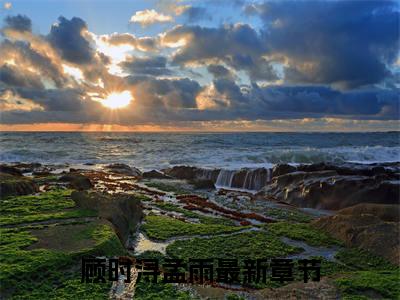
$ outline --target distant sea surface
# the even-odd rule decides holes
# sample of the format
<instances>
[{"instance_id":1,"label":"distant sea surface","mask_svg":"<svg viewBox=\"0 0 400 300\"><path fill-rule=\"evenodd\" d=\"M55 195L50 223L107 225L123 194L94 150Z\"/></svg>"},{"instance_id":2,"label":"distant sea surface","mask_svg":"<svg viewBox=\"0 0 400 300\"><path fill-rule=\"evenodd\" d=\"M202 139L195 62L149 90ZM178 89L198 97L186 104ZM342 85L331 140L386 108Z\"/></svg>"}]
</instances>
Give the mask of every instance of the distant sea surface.
<instances>
[{"instance_id":1,"label":"distant sea surface","mask_svg":"<svg viewBox=\"0 0 400 300\"><path fill-rule=\"evenodd\" d=\"M211 168L238 169L245 167L251 168L268 167L278 163L298 164L303 163L333 162L335 163L350 162L367 163L400 161L400 132L374 133L83 133L15 132L1 132L0 137L0 162L35 162L56 164L61 163L77 164L90 163L98 164L123 163L138 167L144 170L165 168L176 165L187 165Z\"/></svg>"}]
</instances>

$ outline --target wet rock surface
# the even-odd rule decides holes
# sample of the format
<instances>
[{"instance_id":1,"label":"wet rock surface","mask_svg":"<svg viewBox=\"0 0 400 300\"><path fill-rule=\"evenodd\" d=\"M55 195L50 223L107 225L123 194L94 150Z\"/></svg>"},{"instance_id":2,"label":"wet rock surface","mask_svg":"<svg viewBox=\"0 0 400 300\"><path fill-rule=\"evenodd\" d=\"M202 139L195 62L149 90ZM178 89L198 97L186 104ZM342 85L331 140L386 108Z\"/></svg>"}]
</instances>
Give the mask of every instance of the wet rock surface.
<instances>
[{"instance_id":1,"label":"wet rock surface","mask_svg":"<svg viewBox=\"0 0 400 300\"><path fill-rule=\"evenodd\" d=\"M168 179L173 178L159 171L155 170L151 170L143 173L143 178L148 179Z\"/></svg>"},{"instance_id":2,"label":"wet rock surface","mask_svg":"<svg viewBox=\"0 0 400 300\"><path fill-rule=\"evenodd\" d=\"M397 204L400 196L400 187L399 182L395 180L396 176L395 172L386 169L381 166L370 166L363 169L359 167L350 172L348 167L334 167L327 165L312 165L308 166L298 166L297 171L279 176L273 177L271 183L263 188L264 195L271 198L301 207L336 210L362 203Z\"/></svg>"},{"instance_id":3,"label":"wet rock surface","mask_svg":"<svg viewBox=\"0 0 400 300\"><path fill-rule=\"evenodd\" d=\"M90 189L94 186L93 185L89 178L79 173L73 172L61 176L59 179L60 182L68 182L72 188L79 190L86 190Z\"/></svg>"},{"instance_id":4,"label":"wet rock surface","mask_svg":"<svg viewBox=\"0 0 400 300\"><path fill-rule=\"evenodd\" d=\"M39 191L39 187L32 180L21 175L14 176L7 173L0 173L0 194L1 198L12 196L25 195L32 194Z\"/></svg>"},{"instance_id":5,"label":"wet rock surface","mask_svg":"<svg viewBox=\"0 0 400 300\"><path fill-rule=\"evenodd\" d=\"M22 172L18 169L12 166L4 165L0 165L0 172L2 173L11 175L16 176L22 176Z\"/></svg>"},{"instance_id":6,"label":"wet rock surface","mask_svg":"<svg viewBox=\"0 0 400 300\"><path fill-rule=\"evenodd\" d=\"M134 167L131 167L125 164L115 163L116 164L111 164L106 166L105 169L112 173L118 174L131 176L140 177L142 176L142 172L138 169Z\"/></svg>"}]
</instances>

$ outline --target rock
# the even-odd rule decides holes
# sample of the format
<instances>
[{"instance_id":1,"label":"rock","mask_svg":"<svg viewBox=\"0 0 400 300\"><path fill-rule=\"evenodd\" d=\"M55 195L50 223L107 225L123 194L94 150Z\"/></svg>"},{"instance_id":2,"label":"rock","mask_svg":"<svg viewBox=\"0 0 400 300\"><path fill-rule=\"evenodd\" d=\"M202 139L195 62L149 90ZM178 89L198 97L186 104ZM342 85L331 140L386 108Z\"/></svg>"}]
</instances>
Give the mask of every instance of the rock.
<instances>
[{"instance_id":1,"label":"rock","mask_svg":"<svg viewBox=\"0 0 400 300\"><path fill-rule=\"evenodd\" d=\"M353 175L349 176L344 175L340 175L334 170L327 170L325 171L299 172L299 171L280 176L274 177L270 185L266 186L263 190L266 197L269 197L301 207L317 208L321 209L336 210L362 203L397 204L400 196L399 182L387 181L385 176L373 176L373 177Z\"/></svg>"},{"instance_id":2,"label":"rock","mask_svg":"<svg viewBox=\"0 0 400 300\"><path fill-rule=\"evenodd\" d=\"M116 174L126 175L129 176L140 177L142 176L142 172L138 169L134 167L131 167L125 164L115 163L116 164L111 164L106 166L105 168L109 171Z\"/></svg>"},{"instance_id":3,"label":"rock","mask_svg":"<svg viewBox=\"0 0 400 300\"><path fill-rule=\"evenodd\" d=\"M150 170L152 171L144 172L143 174L143 178L152 179L171 179L171 177L159 171L155 170Z\"/></svg>"},{"instance_id":4,"label":"rock","mask_svg":"<svg viewBox=\"0 0 400 300\"><path fill-rule=\"evenodd\" d=\"M36 169L42 166L40 163L17 163L12 165L19 170L23 173L30 173L34 171Z\"/></svg>"},{"instance_id":5,"label":"rock","mask_svg":"<svg viewBox=\"0 0 400 300\"><path fill-rule=\"evenodd\" d=\"M32 175L39 176L47 176L51 175L51 172L53 169L45 167L38 167L40 168L35 168L32 173Z\"/></svg>"},{"instance_id":6,"label":"rock","mask_svg":"<svg viewBox=\"0 0 400 300\"><path fill-rule=\"evenodd\" d=\"M274 166L272 172L272 177L280 176L285 174L294 172L296 171L296 167L286 164L278 164Z\"/></svg>"},{"instance_id":7,"label":"rock","mask_svg":"<svg viewBox=\"0 0 400 300\"><path fill-rule=\"evenodd\" d=\"M15 176L22 176L22 172L18 169L14 167L6 165L0 165L0 172L2 173L9 174Z\"/></svg>"},{"instance_id":8,"label":"rock","mask_svg":"<svg viewBox=\"0 0 400 300\"><path fill-rule=\"evenodd\" d=\"M306 165L301 165L297 167L297 171L310 172L332 170L336 171L340 175L344 175L367 176L374 176L383 174L387 174L389 177L395 173L399 171L397 164L389 164L391 165L384 164L380 165L374 164L368 165L364 164L348 163L337 165L326 163L320 163L316 164Z\"/></svg>"},{"instance_id":9,"label":"rock","mask_svg":"<svg viewBox=\"0 0 400 300\"><path fill-rule=\"evenodd\" d=\"M270 170L263 168L259 168L255 169L242 169L234 172L231 182L230 187L239 189L252 190L259 190L263 188L270 179Z\"/></svg>"},{"instance_id":10,"label":"rock","mask_svg":"<svg viewBox=\"0 0 400 300\"><path fill-rule=\"evenodd\" d=\"M172 177L179 179L189 179L187 180L195 179L198 168L194 167L186 166L174 166L174 167L162 170L164 173Z\"/></svg>"},{"instance_id":11,"label":"rock","mask_svg":"<svg viewBox=\"0 0 400 300\"><path fill-rule=\"evenodd\" d=\"M211 180L215 183L217 179L220 172L220 169L209 169L187 166L174 166L174 167L162 170L164 173L174 178L181 179L191 180L198 179L204 180L206 179Z\"/></svg>"},{"instance_id":12,"label":"rock","mask_svg":"<svg viewBox=\"0 0 400 300\"><path fill-rule=\"evenodd\" d=\"M393 263L399 265L400 259L399 226L399 222L385 222L378 217L373 215L360 214L351 215L339 214L334 216L324 217L313 222L312 225L319 229L323 230L338 239L344 242L347 246L354 247L358 247L370 251L376 255L384 257Z\"/></svg>"},{"instance_id":13,"label":"rock","mask_svg":"<svg viewBox=\"0 0 400 300\"><path fill-rule=\"evenodd\" d=\"M89 178L79 173L67 173L59 178L59 181L64 182L68 182L72 188L79 190L87 190L92 188L93 186Z\"/></svg>"},{"instance_id":14,"label":"rock","mask_svg":"<svg viewBox=\"0 0 400 300\"><path fill-rule=\"evenodd\" d=\"M137 224L141 221L142 215L141 201L133 195L121 194L108 195L96 192L80 192L74 191L71 195L71 197L78 207L85 209L92 209L98 211L99 217L107 220L113 224L115 230L123 245L125 245L128 239L129 235L135 232Z\"/></svg>"},{"instance_id":15,"label":"rock","mask_svg":"<svg viewBox=\"0 0 400 300\"><path fill-rule=\"evenodd\" d=\"M195 188L196 189L215 189L215 186L213 181L209 179L194 179L190 181L189 181Z\"/></svg>"},{"instance_id":16,"label":"rock","mask_svg":"<svg viewBox=\"0 0 400 300\"><path fill-rule=\"evenodd\" d=\"M0 173L0 198L4 198L10 196L28 195L35 193L39 191L39 187L30 179L22 176L15 176L8 174L4 173Z\"/></svg>"},{"instance_id":17,"label":"rock","mask_svg":"<svg viewBox=\"0 0 400 300\"><path fill-rule=\"evenodd\" d=\"M366 203L361 203L350 207L339 210L336 214L347 215L373 215L384 221L391 222L400 222L400 209L399 205L382 204Z\"/></svg>"}]
</instances>

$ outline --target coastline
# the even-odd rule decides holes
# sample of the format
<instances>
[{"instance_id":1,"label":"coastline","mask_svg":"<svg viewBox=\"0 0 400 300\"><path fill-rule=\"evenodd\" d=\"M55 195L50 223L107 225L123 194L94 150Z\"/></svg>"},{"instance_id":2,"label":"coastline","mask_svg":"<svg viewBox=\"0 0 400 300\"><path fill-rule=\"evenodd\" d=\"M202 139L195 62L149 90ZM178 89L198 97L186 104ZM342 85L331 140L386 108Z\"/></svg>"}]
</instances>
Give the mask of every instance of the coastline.
<instances>
[{"instance_id":1,"label":"coastline","mask_svg":"<svg viewBox=\"0 0 400 300\"><path fill-rule=\"evenodd\" d=\"M0 166L3 211L1 232L13 236L18 232L31 235L33 239L23 255L30 255L30 249L46 249L54 254L82 252L77 256L71 256L72 264L79 265L79 256L87 254L73 236L83 230L106 230L113 250L106 253L93 242L92 250L101 255L126 255L134 257L150 257L156 253L157 257L176 257L188 259L188 255L202 256L230 248L235 258L244 259L243 250L250 257L258 257L256 253L267 253L273 257L306 258L317 256L323 260L321 282L310 285L303 283L276 285L271 282L265 285L237 290L234 286L214 285L202 288L195 285L190 288L178 285L168 292L170 298L182 294L191 299L225 291L223 295L239 292L257 299L290 293L293 289L300 290L308 297L320 292L322 286L335 296L354 293L340 283L353 271L350 284L357 284L359 272L366 269L370 276L391 282L398 269L400 244L397 238L399 219L399 178L400 162L379 164L301 164L297 165L279 164L270 169L243 169L229 172L225 170L180 166L159 170L144 171L125 164L70 166L43 165L36 163L4 164ZM136 294L138 299L154 290L140 282L135 285L115 283L95 292L115 298ZM23 286L12 291L7 274L3 293L25 294ZM66 208L52 215L45 211L62 208L60 201L67 201ZM27 276L25 284L35 285L41 282ZM62 289L63 296L76 297L76 293ZM60 238L67 248L63 250L56 246ZM207 241L215 245L207 250L201 245ZM73 280L78 274L74 271L67 276ZM365 267L370 261L376 261L377 265ZM396 289L388 289L386 293L397 294ZM14 216L15 209L25 212ZM49 261L48 269L57 268ZM46 206L34 208L35 202ZM226 185L216 188L217 181ZM85 244L94 239L87 236ZM157 288L167 289L165 283ZM15 264L15 256L8 258ZM22 203L31 209L19 207ZM63 230L67 230L73 235L65 234ZM94 293L84 289L82 293ZM253 242L242 244L246 239Z\"/></svg>"}]
</instances>

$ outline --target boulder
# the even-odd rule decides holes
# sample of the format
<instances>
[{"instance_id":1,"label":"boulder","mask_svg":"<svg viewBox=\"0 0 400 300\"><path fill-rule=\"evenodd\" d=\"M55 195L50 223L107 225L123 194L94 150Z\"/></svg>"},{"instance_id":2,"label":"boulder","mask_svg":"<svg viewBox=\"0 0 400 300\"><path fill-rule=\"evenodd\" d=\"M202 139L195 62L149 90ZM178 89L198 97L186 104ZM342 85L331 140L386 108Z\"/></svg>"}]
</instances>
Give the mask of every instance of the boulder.
<instances>
[{"instance_id":1,"label":"boulder","mask_svg":"<svg viewBox=\"0 0 400 300\"><path fill-rule=\"evenodd\" d=\"M34 171L36 169L41 167L42 165L39 163L17 163L13 164L13 167L18 169L19 170L23 173L30 173Z\"/></svg>"},{"instance_id":2,"label":"boulder","mask_svg":"<svg viewBox=\"0 0 400 300\"><path fill-rule=\"evenodd\" d=\"M67 173L59 178L59 181L64 182L68 182L72 188L76 189L77 190L87 190L92 188L93 186L89 178L79 173Z\"/></svg>"},{"instance_id":3,"label":"boulder","mask_svg":"<svg viewBox=\"0 0 400 300\"><path fill-rule=\"evenodd\" d=\"M140 177L142 176L142 172L138 169L134 167L131 167L125 164L115 163L116 164L111 164L106 166L105 169L112 173L123 175L138 177Z\"/></svg>"},{"instance_id":4,"label":"boulder","mask_svg":"<svg viewBox=\"0 0 400 300\"><path fill-rule=\"evenodd\" d=\"M32 172L33 175L38 176L47 176L51 175L51 171L53 171L53 169L52 168L44 167L37 167L39 168L35 168Z\"/></svg>"},{"instance_id":5,"label":"boulder","mask_svg":"<svg viewBox=\"0 0 400 300\"><path fill-rule=\"evenodd\" d=\"M5 174L9 174L15 176L22 176L22 172L18 169L12 166L4 165L0 165L0 172Z\"/></svg>"},{"instance_id":6,"label":"boulder","mask_svg":"<svg viewBox=\"0 0 400 300\"><path fill-rule=\"evenodd\" d=\"M174 166L174 167L162 170L164 173L174 178L181 179L186 179L190 180L191 179L195 179L198 168L194 167L186 166Z\"/></svg>"},{"instance_id":7,"label":"boulder","mask_svg":"<svg viewBox=\"0 0 400 300\"><path fill-rule=\"evenodd\" d=\"M150 179L171 179L171 177L159 171L155 170L151 170L143 173L143 178Z\"/></svg>"},{"instance_id":8,"label":"boulder","mask_svg":"<svg viewBox=\"0 0 400 300\"><path fill-rule=\"evenodd\" d=\"M284 175L288 173L291 173L296 171L296 167L286 164L278 164L274 166L272 170L272 177L274 177Z\"/></svg>"},{"instance_id":9,"label":"boulder","mask_svg":"<svg viewBox=\"0 0 400 300\"><path fill-rule=\"evenodd\" d=\"M0 198L4 198L12 196L26 195L35 193L39 191L39 187L30 179L26 177L20 176L15 176L5 173L0 173Z\"/></svg>"},{"instance_id":10,"label":"boulder","mask_svg":"<svg viewBox=\"0 0 400 300\"><path fill-rule=\"evenodd\" d=\"M89 209L96 210L98 213L100 218L106 219L113 224L115 230L123 245L125 245L128 239L129 235L133 233L136 229L137 224L142 220L142 211L140 199L136 198L134 195L118 194L111 195L94 192L89 193L85 191L74 191L71 195L71 197L78 207L85 209Z\"/></svg>"},{"instance_id":11,"label":"boulder","mask_svg":"<svg viewBox=\"0 0 400 300\"><path fill-rule=\"evenodd\" d=\"M376 255L384 257L393 263L399 265L400 259L400 247L399 238L400 234L399 229L399 222L387 222L382 220L376 216L368 214L355 214L353 215L339 214L333 216L323 217L313 222L312 225L328 233L334 237L344 242L347 246L354 247L358 247L370 251Z\"/></svg>"}]
</instances>

